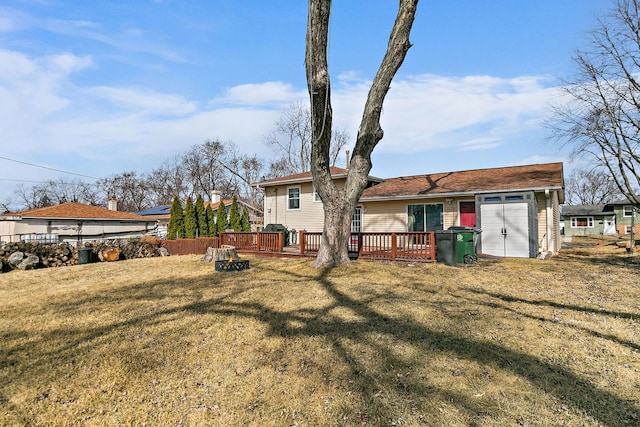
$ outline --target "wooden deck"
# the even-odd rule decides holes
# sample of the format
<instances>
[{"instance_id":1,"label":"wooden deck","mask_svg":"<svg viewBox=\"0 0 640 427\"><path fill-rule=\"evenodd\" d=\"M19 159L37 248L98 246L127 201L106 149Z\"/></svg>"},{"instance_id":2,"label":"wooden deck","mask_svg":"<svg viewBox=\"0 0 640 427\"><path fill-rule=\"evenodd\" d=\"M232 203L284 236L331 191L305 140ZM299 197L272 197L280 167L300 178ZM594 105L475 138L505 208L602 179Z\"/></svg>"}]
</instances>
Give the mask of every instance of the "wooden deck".
<instances>
[{"instance_id":1,"label":"wooden deck","mask_svg":"<svg viewBox=\"0 0 640 427\"><path fill-rule=\"evenodd\" d=\"M299 237L299 245L284 246L283 233L222 233L219 238L182 239L163 242L163 246L168 250L171 255L196 254L204 254L207 247L219 247L224 244L234 246L239 253L271 257L315 257L319 249L322 233L301 231ZM349 254L352 259L423 262L436 262L435 237L434 232L406 232L404 233L352 233L349 244Z\"/></svg>"}]
</instances>

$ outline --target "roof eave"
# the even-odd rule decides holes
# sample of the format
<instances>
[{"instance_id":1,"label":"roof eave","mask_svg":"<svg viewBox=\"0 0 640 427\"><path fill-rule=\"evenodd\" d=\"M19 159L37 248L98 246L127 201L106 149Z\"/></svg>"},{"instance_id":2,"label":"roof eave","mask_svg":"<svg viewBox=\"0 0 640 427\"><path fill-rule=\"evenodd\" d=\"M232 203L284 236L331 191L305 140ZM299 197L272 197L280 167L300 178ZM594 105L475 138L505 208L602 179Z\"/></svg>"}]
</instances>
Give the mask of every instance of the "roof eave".
<instances>
[{"instance_id":1,"label":"roof eave","mask_svg":"<svg viewBox=\"0 0 640 427\"><path fill-rule=\"evenodd\" d=\"M259 188L262 187L269 187L278 185L310 182L314 181L312 177L306 177L304 178L285 179L276 181L260 182L249 184L253 187ZM367 176L368 181L371 181L380 183L385 181L385 179L377 177L371 176ZM346 179L349 174L333 174L331 179Z\"/></svg>"},{"instance_id":2,"label":"roof eave","mask_svg":"<svg viewBox=\"0 0 640 427\"><path fill-rule=\"evenodd\" d=\"M29 219L52 220L60 220L83 221L116 221L123 222L121 221L134 222L154 222L154 220L145 219L144 217L139 219L135 218L84 218L62 217L53 217L31 216L23 216L21 217L16 217L19 219Z\"/></svg>"},{"instance_id":3,"label":"roof eave","mask_svg":"<svg viewBox=\"0 0 640 427\"><path fill-rule=\"evenodd\" d=\"M359 202L399 200L420 199L446 198L449 197L467 197L471 196L474 197L479 194L494 193L506 193L530 191L537 192L543 192L547 190L563 190L563 186L552 186L550 187L516 188L512 189L475 191L461 192L434 193L420 194L395 195L387 196L362 197Z\"/></svg>"}]
</instances>

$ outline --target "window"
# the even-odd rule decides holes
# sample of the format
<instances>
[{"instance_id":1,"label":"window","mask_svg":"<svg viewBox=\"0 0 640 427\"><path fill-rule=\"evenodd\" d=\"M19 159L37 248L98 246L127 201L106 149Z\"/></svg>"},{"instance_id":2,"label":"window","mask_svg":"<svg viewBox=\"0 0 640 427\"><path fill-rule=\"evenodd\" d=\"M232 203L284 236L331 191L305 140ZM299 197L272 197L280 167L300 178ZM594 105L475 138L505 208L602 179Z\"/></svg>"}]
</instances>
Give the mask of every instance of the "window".
<instances>
[{"instance_id":1,"label":"window","mask_svg":"<svg viewBox=\"0 0 640 427\"><path fill-rule=\"evenodd\" d=\"M417 232L428 231L443 230L443 204L420 204L416 205L408 205L408 231L413 231Z\"/></svg>"},{"instance_id":2,"label":"window","mask_svg":"<svg viewBox=\"0 0 640 427\"><path fill-rule=\"evenodd\" d=\"M313 198L314 202L321 202L321 199L318 193L317 192L315 185L313 185Z\"/></svg>"},{"instance_id":3,"label":"window","mask_svg":"<svg viewBox=\"0 0 640 427\"><path fill-rule=\"evenodd\" d=\"M291 210L296 210L300 209L300 187L291 187L287 189L288 205L288 209Z\"/></svg>"},{"instance_id":4,"label":"window","mask_svg":"<svg viewBox=\"0 0 640 427\"><path fill-rule=\"evenodd\" d=\"M358 233L362 231L362 214L363 210L362 206L357 206L352 217L351 226L351 232L354 233Z\"/></svg>"},{"instance_id":5,"label":"window","mask_svg":"<svg viewBox=\"0 0 640 427\"><path fill-rule=\"evenodd\" d=\"M632 206L624 206L623 209L623 216L626 217L631 217L633 213L634 209L634 207Z\"/></svg>"},{"instance_id":6,"label":"window","mask_svg":"<svg viewBox=\"0 0 640 427\"><path fill-rule=\"evenodd\" d=\"M594 222L593 217L571 217L571 228L593 228L594 224Z\"/></svg>"},{"instance_id":7,"label":"window","mask_svg":"<svg viewBox=\"0 0 640 427\"><path fill-rule=\"evenodd\" d=\"M631 234L632 227L630 225L626 225L625 227L624 225L624 234L629 235L627 234Z\"/></svg>"}]
</instances>

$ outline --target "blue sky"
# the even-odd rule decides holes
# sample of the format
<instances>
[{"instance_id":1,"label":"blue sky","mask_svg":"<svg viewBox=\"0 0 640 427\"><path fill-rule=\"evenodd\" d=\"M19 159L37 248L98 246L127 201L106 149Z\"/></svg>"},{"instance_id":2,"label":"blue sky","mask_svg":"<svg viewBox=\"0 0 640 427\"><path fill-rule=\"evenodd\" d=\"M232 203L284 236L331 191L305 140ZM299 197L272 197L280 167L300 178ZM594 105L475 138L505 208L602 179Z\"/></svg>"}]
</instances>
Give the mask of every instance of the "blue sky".
<instances>
[{"instance_id":1,"label":"blue sky","mask_svg":"<svg viewBox=\"0 0 640 427\"><path fill-rule=\"evenodd\" d=\"M0 8L0 156L93 177L104 177L126 171L148 172L167 159L209 138L233 142L245 153L267 158L272 154L263 141L284 109L294 102L307 100L304 66L304 43L307 4L302 0L117 0L84 2L72 0L3 0ZM382 126L386 135L374 153L372 175L386 177L556 161L565 161L565 175L574 167L566 152L560 151L540 123L550 114L549 103L559 101L558 85L575 70L570 57L577 48L586 47L586 33L611 4L608 0L421 0L412 35L413 44L385 102ZM368 87L382 57L397 8L397 0L336 0L333 5L329 59L333 90L334 122L355 137ZM0 202L6 201L20 180L75 179L74 176L0 159Z\"/></svg>"}]
</instances>

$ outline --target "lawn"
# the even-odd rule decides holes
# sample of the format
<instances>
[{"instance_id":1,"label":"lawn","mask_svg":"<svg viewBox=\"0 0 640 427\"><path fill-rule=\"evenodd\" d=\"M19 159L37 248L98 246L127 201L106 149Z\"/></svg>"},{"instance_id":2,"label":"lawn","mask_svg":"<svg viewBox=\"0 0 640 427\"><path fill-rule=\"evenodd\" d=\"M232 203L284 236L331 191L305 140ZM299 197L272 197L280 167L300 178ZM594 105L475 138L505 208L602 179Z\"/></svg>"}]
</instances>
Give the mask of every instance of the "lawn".
<instances>
[{"instance_id":1,"label":"lawn","mask_svg":"<svg viewBox=\"0 0 640 427\"><path fill-rule=\"evenodd\" d=\"M250 271L216 274L212 265L191 256L145 259L0 274L0 425L111 426L267 426L396 425L419 426L640 426L640 270L633 257L610 245L569 250L549 260L481 258L476 265L456 268L433 264L399 264L360 262L331 270L314 269L309 259L250 258Z\"/></svg>"}]
</instances>

